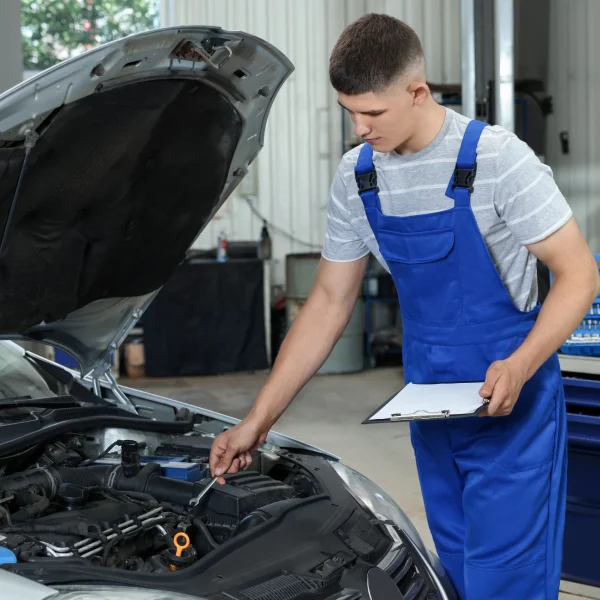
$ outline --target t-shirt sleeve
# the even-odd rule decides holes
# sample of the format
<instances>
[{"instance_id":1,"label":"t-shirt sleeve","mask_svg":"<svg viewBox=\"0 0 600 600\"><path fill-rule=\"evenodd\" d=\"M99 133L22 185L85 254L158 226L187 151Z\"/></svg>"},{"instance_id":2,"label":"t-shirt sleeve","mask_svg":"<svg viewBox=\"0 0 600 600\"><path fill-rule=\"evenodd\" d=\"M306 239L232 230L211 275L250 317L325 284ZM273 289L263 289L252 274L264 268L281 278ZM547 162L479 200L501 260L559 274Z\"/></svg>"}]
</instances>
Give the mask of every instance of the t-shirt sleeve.
<instances>
[{"instance_id":1,"label":"t-shirt sleeve","mask_svg":"<svg viewBox=\"0 0 600 600\"><path fill-rule=\"evenodd\" d=\"M551 168L543 163L539 159L527 144L514 135L510 135L504 142L498 154L497 175L495 190L495 204L499 215L512 233L523 245L532 244L543 240L562 227L572 217L572 212L565 198L555 182Z\"/></svg>"},{"instance_id":2,"label":"t-shirt sleeve","mask_svg":"<svg viewBox=\"0 0 600 600\"><path fill-rule=\"evenodd\" d=\"M327 214L327 223L324 243L322 251L323 258L335 262L349 262L357 260L368 254L369 250L352 225L350 219L347 202L347 190L342 171L341 165L335 175L331 186Z\"/></svg>"}]
</instances>

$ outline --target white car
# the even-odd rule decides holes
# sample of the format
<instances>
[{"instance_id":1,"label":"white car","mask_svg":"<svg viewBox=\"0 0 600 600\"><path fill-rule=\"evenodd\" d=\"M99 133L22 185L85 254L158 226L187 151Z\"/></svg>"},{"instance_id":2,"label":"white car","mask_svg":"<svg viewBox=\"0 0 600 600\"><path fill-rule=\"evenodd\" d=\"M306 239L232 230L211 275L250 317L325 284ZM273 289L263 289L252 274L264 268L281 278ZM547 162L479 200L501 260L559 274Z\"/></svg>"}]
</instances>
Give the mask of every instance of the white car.
<instances>
[{"instance_id":1,"label":"white car","mask_svg":"<svg viewBox=\"0 0 600 600\"><path fill-rule=\"evenodd\" d=\"M193 501L210 480L207 462L213 437L237 421L232 418L118 385L110 371L110 357L185 255L191 244L246 173L262 146L264 129L271 105L294 66L277 49L252 35L209 27L158 29L102 46L50 69L0 96L0 338L40 341L69 352L81 364L79 373L27 352L9 340L0 342L0 597L4 600L179 600L190 599L289 600L362 599L453 600L455 594L436 557L428 551L404 512L377 486L324 451L272 432L248 471L228 476L226 486L214 486L197 504Z\"/></svg>"}]
</instances>

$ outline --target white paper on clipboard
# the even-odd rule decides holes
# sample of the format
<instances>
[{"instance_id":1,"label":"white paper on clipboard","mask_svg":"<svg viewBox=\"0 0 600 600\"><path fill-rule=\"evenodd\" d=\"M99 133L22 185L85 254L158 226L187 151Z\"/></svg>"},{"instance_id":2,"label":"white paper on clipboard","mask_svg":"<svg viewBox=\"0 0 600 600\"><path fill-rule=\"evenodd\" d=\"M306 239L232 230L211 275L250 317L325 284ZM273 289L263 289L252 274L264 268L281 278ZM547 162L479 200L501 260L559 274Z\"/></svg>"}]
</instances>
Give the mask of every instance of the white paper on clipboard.
<instances>
[{"instance_id":1,"label":"white paper on clipboard","mask_svg":"<svg viewBox=\"0 0 600 600\"><path fill-rule=\"evenodd\" d=\"M367 419L363 423L373 423L385 421L398 421L424 419L440 419L450 417L476 416L488 402L478 394L484 382L469 382L467 383L435 384L408 384Z\"/></svg>"}]
</instances>

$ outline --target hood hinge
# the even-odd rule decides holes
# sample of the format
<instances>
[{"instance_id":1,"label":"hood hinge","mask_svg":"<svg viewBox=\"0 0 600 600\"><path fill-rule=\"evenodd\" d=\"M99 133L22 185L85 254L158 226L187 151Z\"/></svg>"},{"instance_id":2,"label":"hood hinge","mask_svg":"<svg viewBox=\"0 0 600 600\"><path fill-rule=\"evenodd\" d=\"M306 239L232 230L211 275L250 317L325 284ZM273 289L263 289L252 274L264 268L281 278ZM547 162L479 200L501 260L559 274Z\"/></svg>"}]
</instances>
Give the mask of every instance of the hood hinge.
<instances>
[{"instance_id":1,"label":"hood hinge","mask_svg":"<svg viewBox=\"0 0 600 600\"><path fill-rule=\"evenodd\" d=\"M103 375L118 404L123 408L137 414L137 410L131 400L124 394L110 370L107 370ZM97 396L102 397L100 376L98 377L91 375L90 377L93 387L93 391Z\"/></svg>"}]
</instances>

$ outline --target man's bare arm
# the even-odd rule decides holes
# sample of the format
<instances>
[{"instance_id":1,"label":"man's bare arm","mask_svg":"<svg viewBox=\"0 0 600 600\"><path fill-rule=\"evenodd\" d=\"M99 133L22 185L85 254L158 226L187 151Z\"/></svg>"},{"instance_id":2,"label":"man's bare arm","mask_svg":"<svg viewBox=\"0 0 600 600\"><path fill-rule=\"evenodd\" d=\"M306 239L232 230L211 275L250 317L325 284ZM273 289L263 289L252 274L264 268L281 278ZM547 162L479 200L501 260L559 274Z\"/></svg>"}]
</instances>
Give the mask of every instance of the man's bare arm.
<instances>
[{"instance_id":1,"label":"man's bare arm","mask_svg":"<svg viewBox=\"0 0 600 600\"><path fill-rule=\"evenodd\" d=\"M349 322L364 277L368 256L358 261L350 262L333 262L322 259L313 289L283 342L271 375L260 393L248 419L256 422L269 429L277 420L304 386L316 373L328 357Z\"/></svg>"},{"instance_id":2,"label":"man's bare arm","mask_svg":"<svg viewBox=\"0 0 600 600\"><path fill-rule=\"evenodd\" d=\"M303 387L324 363L342 334L351 316L363 279L368 256L357 261L342 263L321 260L315 283L310 295L284 340L271 374L249 414L241 423L217 436L212 446L210 460L211 473L218 476L228 472L233 473L245 468L252 462L251 453L263 443L270 429ZM224 478L220 477L220 483L224 483Z\"/></svg>"},{"instance_id":3,"label":"man's bare arm","mask_svg":"<svg viewBox=\"0 0 600 600\"><path fill-rule=\"evenodd\" d=\"M539 368L568 338L581 322L598 294L600 283L597 264L574 219L572 217L569 222L549 238L527 247L531 253L547 265L552 275L552 286L541 310L535 325L530 334L515 354L515 358L527 365L527 378L531 377Z\"/></svg>"},{"instance_id":4,"label":"man's bare arm","mask_svg":"<svg viewBox=\"0 0 600 600\"><path fill-rule=\"evenodd\" d=\"M600 281L597 264L575 221L572 217L563 227L543 241L528 246L529 251L547 265L552 275L552 286L533 328L521 346L507 360L495 362L488 371L485 383L481 390L481 396L491 398L486 415L504 416L511 412L523 386L548 359L568 338L580 323L592 304L599 291Z\"/></svg>"}]
</instances>

